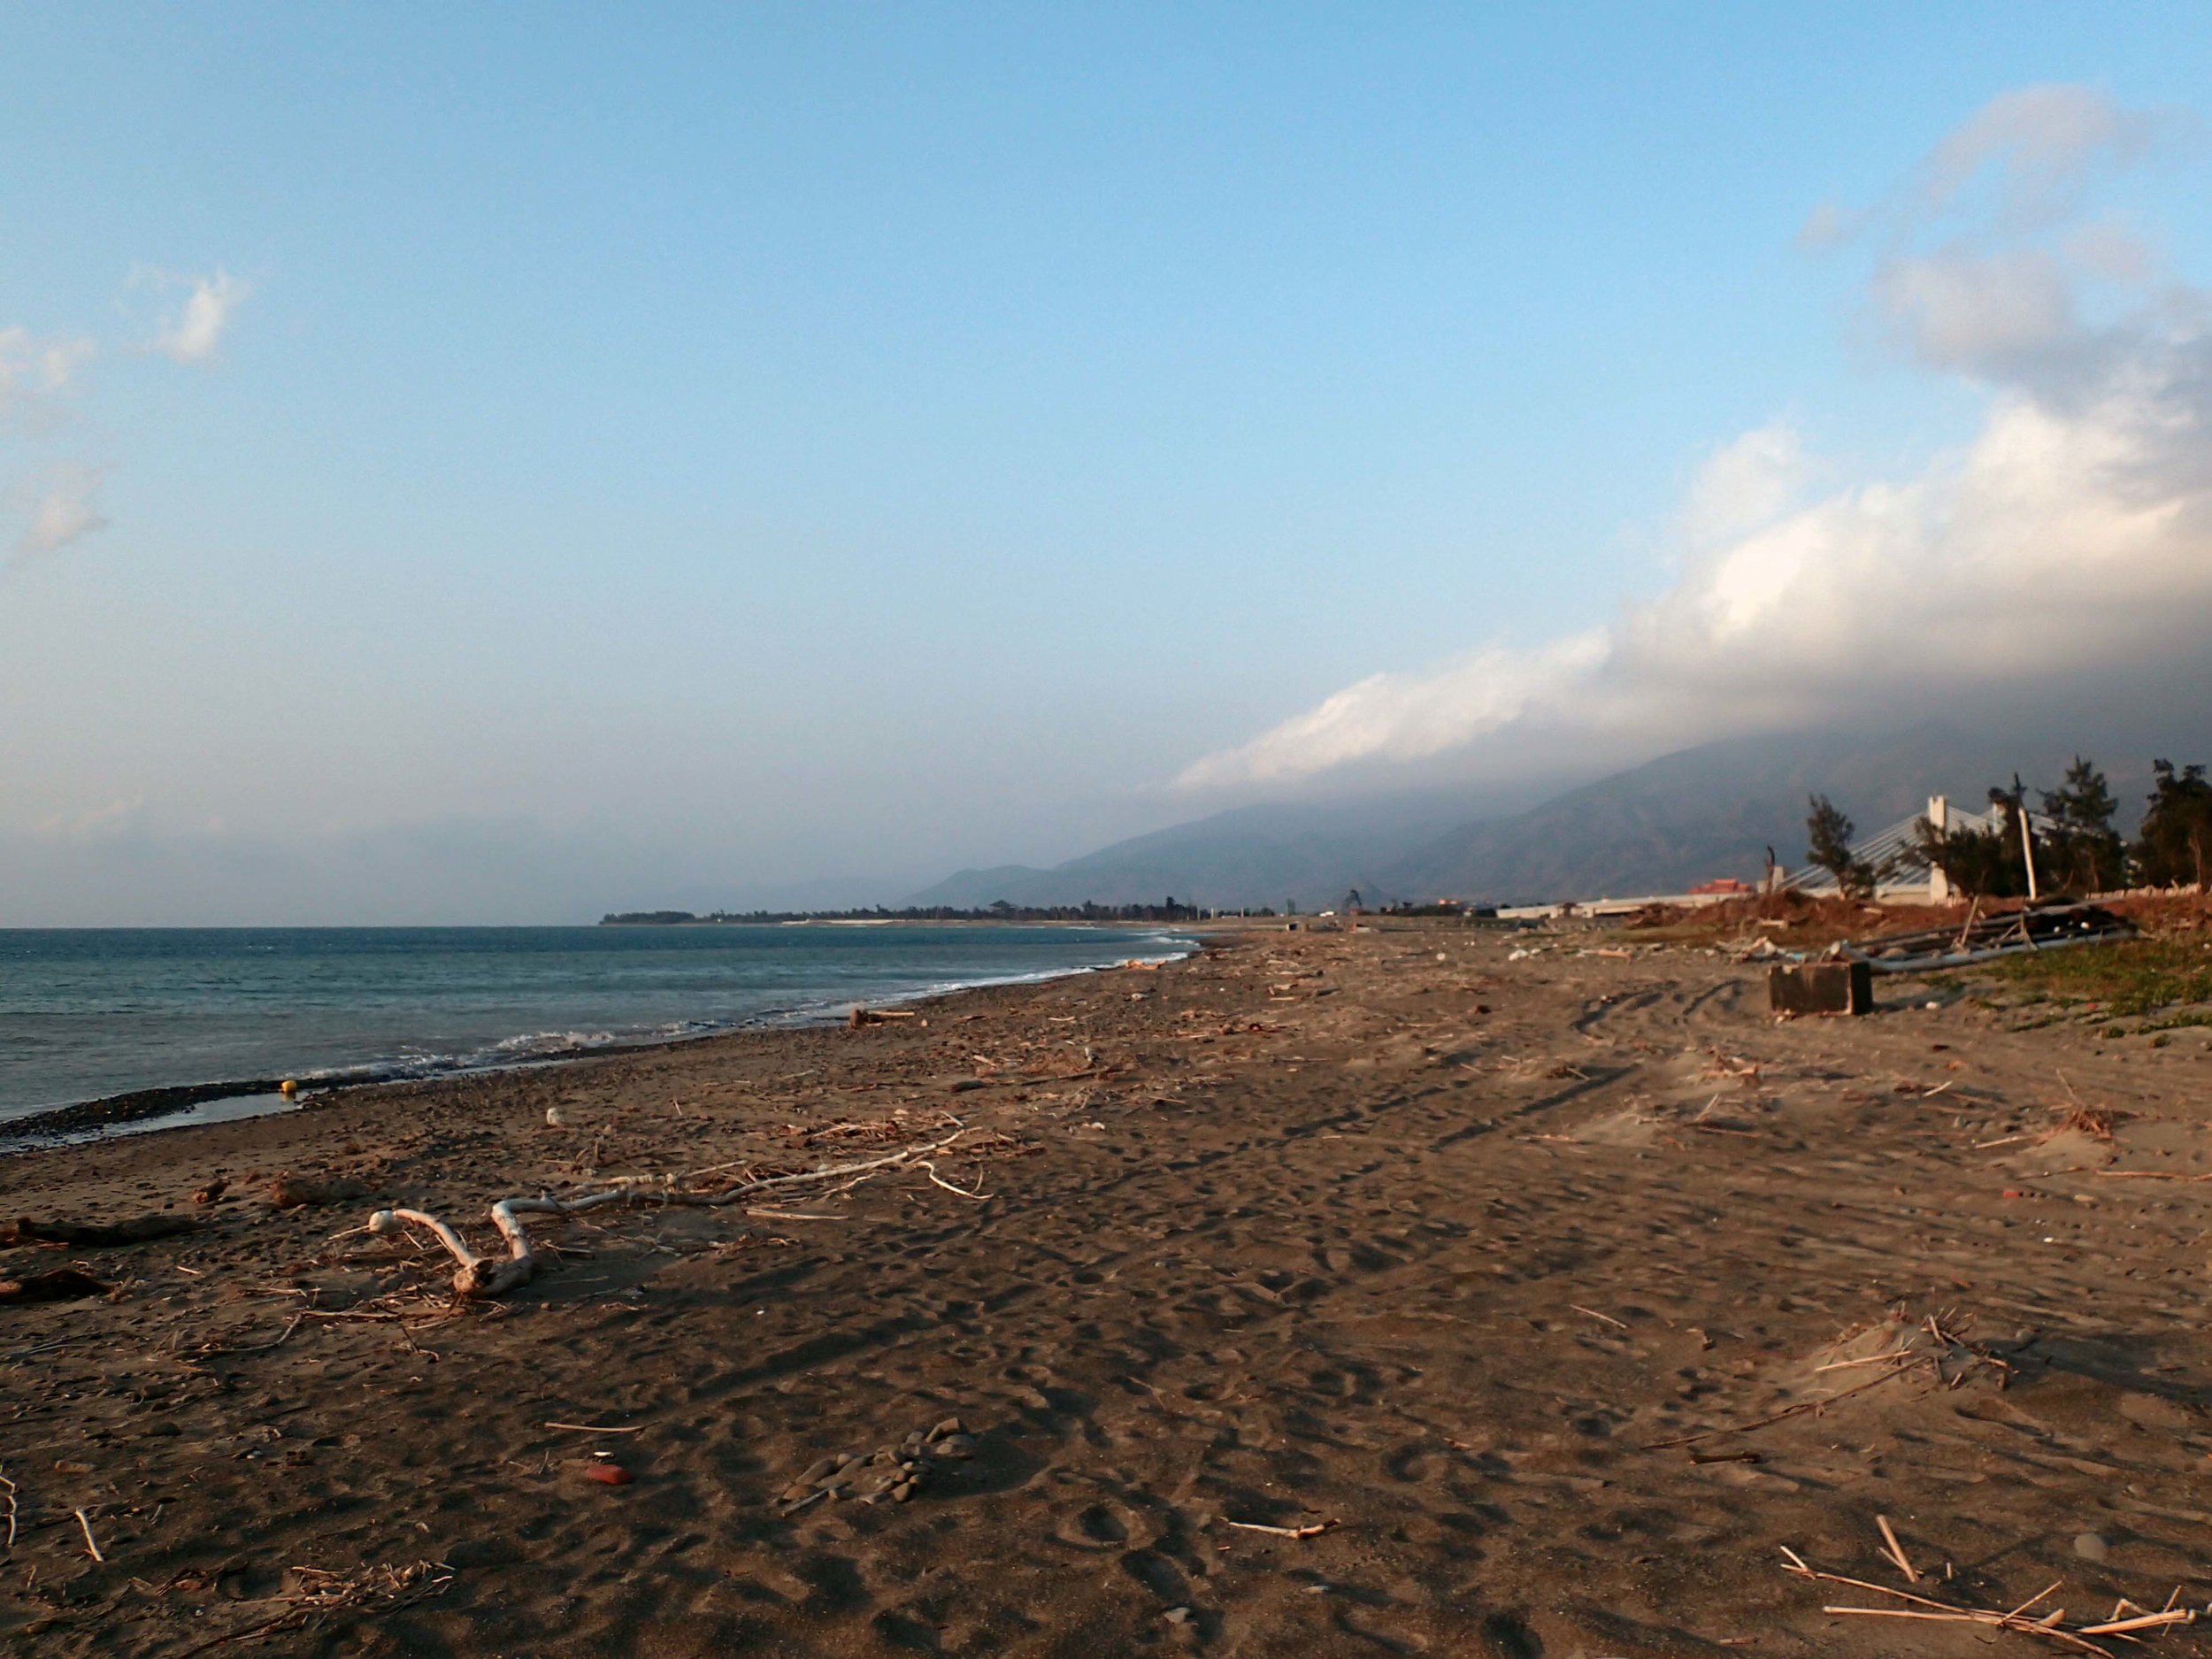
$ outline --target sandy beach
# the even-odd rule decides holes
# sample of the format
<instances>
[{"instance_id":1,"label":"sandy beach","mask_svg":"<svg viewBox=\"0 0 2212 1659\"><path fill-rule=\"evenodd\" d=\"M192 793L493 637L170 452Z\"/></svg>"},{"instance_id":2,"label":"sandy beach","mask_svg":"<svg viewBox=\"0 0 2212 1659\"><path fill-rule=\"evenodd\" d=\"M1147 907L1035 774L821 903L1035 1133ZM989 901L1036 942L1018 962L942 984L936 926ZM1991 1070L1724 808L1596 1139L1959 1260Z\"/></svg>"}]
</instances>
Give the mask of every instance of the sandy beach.
<instances>
[{"instance_id":1,"label":"sandy beach","mask_svg":"<svg viewBox=\"0 0 2212 1659\"><path fill-rule=\"evenodd\" d=\"M347 1093L276 1118L142 1135L0 1161L0 1216L90 1222L188 1216L192 1231L128 1248L0 1250L0 1278L78 1265L112 1294L0 1310L0 1638L25 1655L1325 1654L1956 1655L2065 1650L2048 1636L1966 1621L1824 1613L1824 1607L2012 1610L2085 1627L2206 1601L2212 1349L2203 1315L2212 1160L2204 1029L2124 1038L1970 997L1959 978L1884 981L1871 1018L1774 1023L1758 965L1628 931L1513 933L1411 923L1352 933L1224 933L1187 963L968 993L864 1029L745 1034L518 1073ZM456 1306L449 1261L424 1232L364 1232L374 1209L419 1206L490 1250L494 1200L658 1178L678 1187L878 1159L958 1136L936 1153L708 1210L639 1202L530 1225L557 1259L504 1298ZM2166 1653L2202 1651L2211 1622L2149 1633ZM2077 1651L2124 1651L2123 1633L2068 1637Z\"/></svg>"}]
</instances>

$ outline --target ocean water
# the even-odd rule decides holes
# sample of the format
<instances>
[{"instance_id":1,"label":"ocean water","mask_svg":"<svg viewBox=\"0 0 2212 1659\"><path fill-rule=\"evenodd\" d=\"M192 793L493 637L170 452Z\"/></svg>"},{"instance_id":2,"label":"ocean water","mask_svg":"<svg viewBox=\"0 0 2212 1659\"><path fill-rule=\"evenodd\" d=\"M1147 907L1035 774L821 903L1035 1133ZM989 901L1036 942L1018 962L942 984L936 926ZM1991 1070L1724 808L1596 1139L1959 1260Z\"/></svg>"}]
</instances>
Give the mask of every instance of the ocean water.
<instances>
[{"instance_id":1,"label":"ocean water","mask_svg":"<svg viewBox=\"0 0 2212 1659\"><path fill-rule=\"evenodd\" d=\"M1179 956L1188 941L1154 928L806 925L651 927L0 930L0 1125L29 1113L145 1089L291 1077L310 1083L429 1076L757 1025L839 1018L854 1003L878 1003L966 986L1048 977L1136 958Z\"/></svg>"}]
</instances>

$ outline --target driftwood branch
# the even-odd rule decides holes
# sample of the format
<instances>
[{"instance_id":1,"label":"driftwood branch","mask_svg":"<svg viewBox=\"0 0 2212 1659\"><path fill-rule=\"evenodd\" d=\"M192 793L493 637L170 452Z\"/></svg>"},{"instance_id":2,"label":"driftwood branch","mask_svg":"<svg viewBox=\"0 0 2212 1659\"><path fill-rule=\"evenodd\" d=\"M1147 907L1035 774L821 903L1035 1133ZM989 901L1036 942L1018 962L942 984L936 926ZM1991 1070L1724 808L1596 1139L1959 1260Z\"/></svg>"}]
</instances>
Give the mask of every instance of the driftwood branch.
<instances>
[{"instance_id":1,"label":"driftwood branch","mask_svg":"<svg viewBox=\"0 0 2212 1659\"><path fill-rule=\"evenodd\" d=\"M115 1224L90 1224L25 1217L0 1221L0 1245L41 1245L51 1247L107 1248L136 1244L192 1231L199 1225L190 1217L154 1215Z\"/></svg>"},{"instance_id":2,"label":"driftwood branch","mask_svg":"<svg viewBox=\"0 0 2212 1659\"><path fill-rule=\"evenodd\" d=\"M1292 1527L1229 1520L1225 1523L1233 1528L1296 1540L1302 1540L1321 1535L1340 1524L1332 1519L1324 1522Z\"/></svg>"},{"instance_id":3,"label":"driftwood branch","mask_svg":"<svg viewBox=\"0 0 2212 1659\"><path fill-rule=\"evenodd\" d=\"M682 1191L665 1186L634 1183L565 1199L547 1194L506 1198L492 1205L490 1216L506 1247L505 1256L480 1256L451 1226L430 1213L409 1208L374 1211L367 1224L370 1233L387 1235L411 1225L429 1230L457 1263L452 1282L457 1296L472 1300L501 1296L530 1280L543 1259L534 1249L521 1217L526 1215L572 1216L610 1205L636 1201L712 1209L766 1191L915 1164L971 1133L965 1127L940 1141L876 1157L791 1174L741 1180L712 1191Z\"/></svg>"},{"instance_id":4,"label":"driftwood branch","mask_svg":"<svg viewBox=\"0 0 2212 1659\"><path fill-rule=\"evenodd\" d=\"M927 1159L917 1161L915 1166L924 1171L933 1184L959 1196L977 1202L985 1201L989 1195L979 1191L962 1188L941 1178L938 1173L933 1164Z\"/></svg>"}]
</instances>

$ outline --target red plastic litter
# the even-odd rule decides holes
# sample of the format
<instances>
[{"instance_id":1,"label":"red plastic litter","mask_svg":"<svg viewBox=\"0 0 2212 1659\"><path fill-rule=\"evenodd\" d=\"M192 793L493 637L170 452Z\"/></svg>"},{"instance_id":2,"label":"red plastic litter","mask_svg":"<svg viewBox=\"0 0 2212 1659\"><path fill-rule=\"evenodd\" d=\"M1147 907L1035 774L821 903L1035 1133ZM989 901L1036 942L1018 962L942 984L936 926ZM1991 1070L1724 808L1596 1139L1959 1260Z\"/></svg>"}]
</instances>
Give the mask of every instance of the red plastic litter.
<instances>
[{"instance_id":1,"label":"red plastic litter","mask_svg":"<svg viewBox=\"0 0 2212 1659\"><path fill-rule=\"evenodd\" d=\"M629 1471L617 1465L602 1463L591 1465L583 1471L585 1479L602 1484L617 1486L631 1484L633 1478Z\"/></svg>"}]
</instances>

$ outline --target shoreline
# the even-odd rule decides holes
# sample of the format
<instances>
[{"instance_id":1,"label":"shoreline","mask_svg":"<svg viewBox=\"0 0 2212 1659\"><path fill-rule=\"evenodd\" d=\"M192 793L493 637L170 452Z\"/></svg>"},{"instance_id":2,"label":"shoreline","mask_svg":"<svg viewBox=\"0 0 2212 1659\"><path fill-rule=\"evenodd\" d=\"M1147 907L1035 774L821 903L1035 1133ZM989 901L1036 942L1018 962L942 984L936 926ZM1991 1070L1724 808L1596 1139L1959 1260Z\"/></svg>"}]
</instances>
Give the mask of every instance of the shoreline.
<instances>
[{"instance_id":1,"label":"shoreline","mask_svg":"<svg viewBox=\"0 0 2212 1659\"><path fill-rule=\"evenodd\" d=\"M302 1071L288 1079L298 1086L296 1098L281 1094L287 1078L246 1079L153 1086L0 1118L0 1160L59 1147L91 1144L119 1133L143 1134L204 1125L192 1115L207 1108L264 1098L274 1102L254 1111L225 1116L214 1121L275 1115L366 1090L453 1080L561 1065L595 1058L680 1048L744 1033L826 1027L842 1022L855 1007L903 1007L977 990L1111 971L1124 964L1113 963L999 976L912 992L892 994L861 1003L840 1002L757 1010L726 1023L680 1033L623 1038L499 1060L415 1071L361 1066L344 1072ZM1186 949L1156 961L1176 962L1203 949L1202 942L1194 938Z\"/></svg>"}]
</instances>

